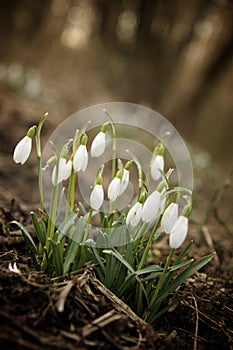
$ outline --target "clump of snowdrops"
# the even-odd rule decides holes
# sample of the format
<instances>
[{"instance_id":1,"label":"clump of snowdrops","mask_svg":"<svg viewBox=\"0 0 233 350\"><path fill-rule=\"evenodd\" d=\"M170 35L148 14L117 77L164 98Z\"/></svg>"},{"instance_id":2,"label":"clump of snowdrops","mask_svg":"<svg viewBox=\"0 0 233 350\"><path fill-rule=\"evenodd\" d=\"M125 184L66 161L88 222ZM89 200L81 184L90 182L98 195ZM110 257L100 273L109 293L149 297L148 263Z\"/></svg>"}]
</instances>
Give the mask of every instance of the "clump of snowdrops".
<instances>
[{"instance_id":1,"label":"clump of snowdrops","mask_svg":"<svg viewBox=\"0 0 233 350\"><path fill-rule=\"evenodd\" d=\"M13 221L8 225L15 224L19 226L31 250L34 263L36 268L47 273L51 276L65 276L68 272L78 270L88 264L92 264L100 281L132 307L137 314L151 324L162 314L180 300L167 301L168 296L176 290L183 282L206 264L213 258L213 253L196 261L187 257L193 241L189 242L181 248L186 238L188 230L188 220L192 207L191 193L187 188L171 187L170 176L173 170L169 169L165 172L164 156L165 150L161 141L155 146L146 176L135 154L129 152L132 159L127 161L116 159L116 142L117 128L109 113L105 110L106 122L92 140L89 153L87 149L88 136L86 131L87 125L76 131L72 139L68 140L60 151L52 144L53 155L48 161L46 167L52 167L51 181L52 185L52 190L49 213L45 210L43 192L42 167L41 143L40 138L41 129L45 121L47 114L42 117L39 124L31 127L24 138L19 141L15 148L13 158L16 163L24 164L30 156L33 140L35 141L38 164L38 181L40 201L39 214L31 212L31 218L34 226L35 234L31 235L21 223ZM81 172L85 172L89 161L89 157L98 158L106 151L106 130L111 133L112 156L111 165L111 178L107 187L103 187L104 164L100 165L94 181L90 186L89 208L80 202L76 203L75 197L77 176ZM170 249L165 264L148 264L148 257L153 246L160 235L165 233L168 237L168 242ZM128 187L133 164L137 170L138 182L137 194L130 204L122 210L118 210L118 201ZM57 224L60 196L60 186L65 180L68 184L67 203L63 221ZM180 195L186 199L186 204L180 209L178 201ZM103 207L104 199L108 199L109 211L105 213ZM154 182L155 190L148 194L149 182ZM98 225L93 224L96 220L98 217Z\"/></svg>"}]
</instances>

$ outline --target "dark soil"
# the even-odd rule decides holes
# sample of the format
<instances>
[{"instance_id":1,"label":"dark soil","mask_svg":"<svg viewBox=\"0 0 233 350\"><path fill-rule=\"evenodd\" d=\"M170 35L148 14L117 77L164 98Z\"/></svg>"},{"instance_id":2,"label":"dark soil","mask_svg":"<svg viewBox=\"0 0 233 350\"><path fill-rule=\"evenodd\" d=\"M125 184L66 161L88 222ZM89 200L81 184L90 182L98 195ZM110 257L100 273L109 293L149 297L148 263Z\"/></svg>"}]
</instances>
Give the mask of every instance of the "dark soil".
<instances>
[{"instance_id":1,"label":"dark soil","mask_svg":"<svg viewBox=\"0 0 233 350\"><path fill-rule=\"evenodd\" d=\"M226 180L219 182L218 189L214 189L208 178L199 175L196 187L194 211L189 235L195 240L191 254L195 259L216 250L215 259L176 291L176 297L186 296L183 301L160 318L152 328L133 313L131 309L118 299L97 280L91 266L66 277L65 281L52 280L34 269L29 252L20 231L14 227L10 236L6 235L6 224L14 218L27 226L28 230L33 231L28 212L37 208L36 175L35 164L31 163L29 168L14 165L12 161L12 151L15 144L29 126L38 121L39 115L44 112L21 96L6 91L0 94L0 135L1 139L0 156L0 265L0 344L3 349L157 349L233 349L233 246L231 188L231 175L225 174ZM162 260L167 255L167 243L162 239L155 247L155 257L160 256ZM21 274L10 272L8 266L16 261ZM48 122L44 132L46 136L52 131L52 123ZM32 120L31 115L38 115Z\"/></svg>"}]
</instances>

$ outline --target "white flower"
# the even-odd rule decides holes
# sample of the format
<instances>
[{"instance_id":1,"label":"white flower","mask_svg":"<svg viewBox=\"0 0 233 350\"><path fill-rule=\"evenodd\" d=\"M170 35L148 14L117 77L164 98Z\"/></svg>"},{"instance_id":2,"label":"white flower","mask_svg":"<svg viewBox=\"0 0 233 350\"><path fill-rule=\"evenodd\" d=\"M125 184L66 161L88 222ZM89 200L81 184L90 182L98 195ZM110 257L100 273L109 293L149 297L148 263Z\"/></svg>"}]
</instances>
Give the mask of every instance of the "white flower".
<instances>
[{"instance_id":1,"label":"white flower","mask_svg":"<svg viewBox=\"0 0 233 350\"><path fill-rule=\"evenodd\" d=\"M13 159L15 163L19 163L24 164L27 160L31 152L32 146L32 138L28 136L25 136L19 141L14 150Z\"/></svg>"},{"instance_id":2,"label":"white flower","mask_svg":"<svg viewBox=\"0 0 233 350\"><path fill-rule=\"evenodd\" d=\"M178 204L176 203L171 203L166 209L164 213L162 218L161 223L162 230L166 233L170 233L174 225L177 220L178 216Z\"/></svg>"},{"instance_id":3,"label":"white flower","mask_svg":"<svg viewBox=\"0 0 233 350\"><path fill-rule=\"evenodd\" d=\"M72 166L73 164L71 160L67 160L69 161L67 162L66 163L63 175L63 179L64 181L66 180L70 177L72 169Z\"/></svg>"},{"instance_id":4,"label":"white flower","mask_svg":"<svg viewBox=\"0 0 233 350\"><path fill-rule=\"evenodd\" d=\"M146 200L143 206L142 215L142 220L147 223L149 223L156 219L156 218L158 215L160 210L161 194L161 193L156 190L150 194Z\"/></svg>"},{"instance_id":5,"label":"white flower","mask_svg":"<svg viewBox=\"0 0 233 350\"><path fill-rule=\"evenodd\" d=\"M97 211L98 210L99 210L103 203L104 197L104 193L103 188L101 184L96 184L93 189L90 196L90 204L91 208Z\"/></svg>"},{"instance_id":6,"label":"white flower","mask_svg":"<svg viewBox=\"0 0 233 350\"><path fill-rule=\"evenodd\" d=\"M120 186L120 182L121 182L120 178L116 177L114 177L110 183L108 189L108 196L109 200L114 201L115 201L118 196L119 196Z\"/></svg>"},{"instance_id":7,"label":"white flower","mask_svg":"<svg viewBox=\"0 0 233 350\"><path fill-rule=\"evenodd\" d=\"M92 143L91 148L91 156L93 157L97 157L101 156L104 152L106 145L106 136L105 132L101 131L95 136L95 137Z\"/></svg>"},{"instance_id":8,"label":"white flower","mask_svg":"<svg viewBox=\"0 0 233 350\"><path fill-rule=\"evenodd\" d=\"M61 157L59 160L58 171L57 180L57 184L56 182L56 179L57 165L54 166L52 173L52 183L55 187L55 185L58 184L64 180L68 179L71 173L72 166L72 162L69 160L67 163L65 158Z\"/></svg>"},{"instance_id":9,"label":"white flower","mask_svg":"<svg viewBox=\"0 0 233 350\"><path fill-rule=\"evenodd\" d=\"M129 224L133 227L134 227L140 222L142 214L142 204L140 202L136 202L133 206L129 211L126 218L126 222L127 226Z\"/></svg>"},{"instance_id":10,"label":"white flower","mask_svg":"<svg viewBox=\"0 0 233 350\"><path fill-rule=\"evenodd\" d=\"M174 225L170 233L169 238L169 242L170 248L176 249L180 247L184 241L187 235L188 229L188 218L184 216L181 215L177 220Z\"/></svg>"},{"instance_id":11,"label":"white flower","mask_svg":"<svg viewBox=\"0 0 233 350\"><path fill-rule=\"evenodd\" d=\"M152 179L157 180L161 177L161 175L160 171L164 171L164 157L161 155L156 155L152 162L151 169L151 173Z\"/></svg>"},{"instance_id":12,"label":"white flower","mask_svg":"<svg viewBox=\"0 0 233 350\"><path fill-rule=\"evenodd\" d=\"M124 168L122 178L120 182L119 195L123 194L127 188L129 181L129 170L128 170Z\"/></svg>"},{"instance_id":13,"label":"white flower","mask_svg":"<svg viewBox=\"0 0 233 350\"><path fill-rule=\"evenodd\" d=\"M74 171L77 172L81 170L81 171L85 172L88 162L88 154L86 146L81 144L78 148L74 156L73 163Z\"/></svg>"}]
</instances>

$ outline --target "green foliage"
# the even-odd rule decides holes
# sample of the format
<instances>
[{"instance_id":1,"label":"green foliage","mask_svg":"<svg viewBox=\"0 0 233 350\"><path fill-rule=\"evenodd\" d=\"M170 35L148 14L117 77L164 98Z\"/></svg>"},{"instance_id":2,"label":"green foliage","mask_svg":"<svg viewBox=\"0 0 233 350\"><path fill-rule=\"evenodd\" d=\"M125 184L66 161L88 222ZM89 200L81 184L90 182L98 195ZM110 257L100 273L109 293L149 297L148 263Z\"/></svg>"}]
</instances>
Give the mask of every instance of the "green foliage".
<instances>
[{"instance_id":1,"label":"green foliage","mask_svg":"<svg viewBox=\"0 0 233 350\"><path fill-rule=\"evenodd\" d=\"M150 323L154 323L156 319L180 300L176 300L171 304L167 303L168 296L213 258L214 252L196 261L186 258L193 242L189 242L174 260L175 249L170 242L171 249L164 266L152 264L148 266L148 255L152 246L164 230L163 223L164 212L169 219L169 203L176 201L182 192L189 195L187 203L180 218L181 219L190 214L191 208L191 199L189 190L177 187L172 188L169 179L172 169L166 173L160 168L161 178L156 190L160 197L160 201L157 209L153 204L146 209L144 204L149 196L147 189L149 185L151 166L144 180L139 160L131 152L132 160L125 168L123 162L115 159L116 149L116 127L108 113L109 121L104 128L110 125L113 135L112 180L115 176L117 163L121 175L134 161L138 174L138 190L137 195L129 206L119 212L117 208L117 199L110 203L110 214L106 214L101 210L102 204L100 202L100 210L86 209L81 202L76 204L74 198L76 174L73 165L67 177L68 163L72 162L80 145L85 149L87 138L86 131L88 124L75 133L74 140L70 140L65 144L60 153L53 144L54 156L49 162L54 162L54 171L53 186L49 214L45 214L43 199L41 169L41 160L40 137L41 128L45 120L45 115L36 130L36 144L38 159L39 189L40 195L40 217L31 211L31 217L34 228L33 235L20 223L13 221L8 224L8 233L12 224L20 228L31 252L36 267L53 277L58 276L62 277L70 271L82 268L88 264L94 264L96 273L101 282L132 307L137 314ZM63 221L58 224L57 218L61 212L61 202L64 195L64 191L59 195L58 182L69 178L67 205ZM177 234L176 245L181 246L188 230L186 217L181 226L170 232L170 236ZM158 210L158 216L151 222L143 222L142 215L143 210ZM96 176L96 186L102 186L102 177L104 168L102 164ZM155 148L151 162L158 156L160 161L162 145L160 144ZM100 225L93 230L92 224L93 216L99 219ZM67 147L72 142L72 154L68 154ZM183 233L184 239L179 239L179 228ZM95 208L100 199L93 198ZM140 218L136 223L136 217Z\"/></svg>"}]
</instances>

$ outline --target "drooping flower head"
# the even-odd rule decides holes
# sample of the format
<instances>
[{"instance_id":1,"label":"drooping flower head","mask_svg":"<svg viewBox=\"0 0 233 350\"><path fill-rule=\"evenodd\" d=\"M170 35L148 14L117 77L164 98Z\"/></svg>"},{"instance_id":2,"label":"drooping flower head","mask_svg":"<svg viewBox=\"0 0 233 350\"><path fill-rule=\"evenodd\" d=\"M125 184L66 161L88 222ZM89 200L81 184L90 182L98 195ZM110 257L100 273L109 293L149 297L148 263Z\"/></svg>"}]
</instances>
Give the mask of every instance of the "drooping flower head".
<instances>
[{"instance_id":1,"label":"drooping flower head","mask_svg":"<svg viewBox=\"0 0 233 350\"><path fill-rule=\"evenodd\" d=\"M73 167L75 172L76 172L80 171L85 172L88 162L88 154L86 145L87 143L87 136L85 135L83 135L81 144L79 146L76 152L75 153L73 160Z\"/></svg>"},{"instance_id":2,"label":"drooping flower head","mask_svg":"<svg viewBox=\"0 0 233 350\"><path fill-rule=\"evenodd\" d=\"M142 203L138 202L136 202L131 209L130 209L126 218L126 222L127 226L129 224L133 227L134 227L140 222L142 214Z\"/></svg>"},{"instance_id":3,"label":"drooping flower head","mask_svg":"<svg viewBox=\"0 0 233 350\"><path fill-rule=\"evenodd\" d=\"M128 161L124 169L123 168L123 172L120 184L119 195L121 195L125 192L127 188L129 183L129 179L130 171L133 161Z\"/></svg>"},{"instance_id":4,"label":"drooping flower head","mask_svg":"<svg viewBox=\"0 0 233 350\"><path fill-rule=\"evenodd\" d=\"M97 175L95 185L91 193L90 198L90 205L92 209L96 210L96 211L100 209L103 204L104 198L104 192L102 184L102 174L104 166L102 166L99 171Z\"/></svg>"},{"instance_id":5,"label":"drooping flower head","mask_svg":"<svg viewBox=\"0 0 233 350\"><path fill-rule=\"evenodd\" d=\"M183 243L187 235L188 229L188 218L182 215L180 215L172 228L169 237L169 242L170 248L174 249L178 249Z\"/></svg>"},{"instance_id":6,"label":"drooping flower head","mask_svg":"<svg viewBox=\"0 0 233 350\"><path fill-rule=\"evenodd\" d=\"M57 165L54 166L52 173L52 183L54 186L59 183L68 179L70 176L72 168L72 161L70 160L69 159L67 163L65 158L61 157L58 162L58 174L57 171ZM56 175L57 177L57 182L56 179Z\"/></svg>"},{"instance_id":7,"label":"drooping flower head","mask_svg":"<svg viewBox=\"0 0 233 350\"><path fill-rule=\"evenodd\" d=\"M176 203L171 203L166 209L163 215L161 222L161 227L164 232L168 234L170 233L178 217L178 204Z\"/></svg>"},{"instance_id":8,"label":"drooping flower head","mask_svg":"<svg viewBox=\"0 0 233 350\"><path fill-rule=\"evenodd\" d=\"M160 209L161 203L161 193L158 191L156 190L150 194L147 198L143 205L142 216L142 220L147 223L149 223L153 221L158 217Z\"/></svg>"},{"instance_id":9,"label":"drooping flower head","mask_svg":"<svg viewBox=\"0 0 233 350\"><path fill-rule=\"evenodd\" d=\"M13 157L14 162L24 164L28 159L30 155L32 148L32 139L34 135L36 126L32 126L28 131L27 135L25 136L19 141L14 150Z\"/></svg>"},{"instance_id":10,"label":"drooping flower head","mask_svg":"<svg viewBox=\"0 0 233 350\"><path fill-rule=\"evenodd\" d=\"M120 193L120 187L122 175L122 172L119 170L116 175L111 181L108 188L108 199L111 201L115 201L118 197Z\"/></svg>"},{"instance_id":11,"label":"drooping flower head","mask_svg":"<svg viewBox=\"0 0 233 350\"><path fill-rule=\"evenodd\" d=\"M92 142L91 149L91 155L93 158L101 156L104 153L106 145L106 128L108 124L109 123L104 123L102 127L100 132L96 135Z\"/></svg>"},{"instance_id":12,"label":"drooping flower head","mask_svg":"<svg viewBox=\"0 0 233 350\"><path fill-rule=\"evenodd\" d=\"M164 146L160 142L156 147L154 153L153 152L153 157L151 165L151 176L153 180L158 180L161 176L161 172L165 171L164 170Z\"/></svg>"}]
</instances>

